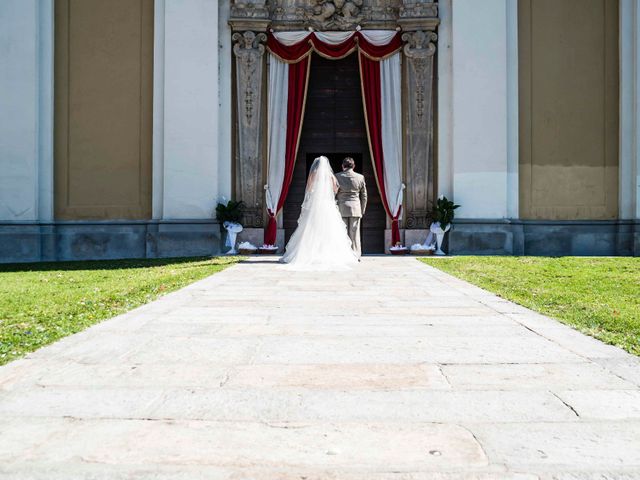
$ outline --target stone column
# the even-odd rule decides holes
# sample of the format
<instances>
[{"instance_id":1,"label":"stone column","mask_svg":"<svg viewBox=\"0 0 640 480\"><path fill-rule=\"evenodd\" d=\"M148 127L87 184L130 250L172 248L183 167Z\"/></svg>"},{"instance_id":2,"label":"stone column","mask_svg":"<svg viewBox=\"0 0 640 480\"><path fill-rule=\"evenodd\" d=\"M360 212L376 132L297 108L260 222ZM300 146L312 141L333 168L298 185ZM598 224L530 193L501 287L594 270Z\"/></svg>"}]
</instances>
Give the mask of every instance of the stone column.
<instances>
[{"instance_id":1,"label":"stone column","mask_svg":"<svg viewBox=\"0 0 640 480\"><path fill-rule=\"evenodd\" d=\"M246 31L242 33L234 33L232 37L234 44L233 48L236 64L236 81L237 147L235 159L235 185L236 199L244 201L246 208L244 225L248 227L262 227L264 211L263 168L263 117L262 100L264 61L266 35L262 33L256 33L252 31Z\"/></svg>"},{"instance_id":2,"label":"stone column","mask_svg":"<svg viewBox=\"0 0 640 480\"><path fill-rule=\"evenodd\" d=\"M233 31L232 39L235 64L235 86L233 86L235 95L235 152L233 165L234 177L234 195L236 200L242 200L245 204L245 216L243 222L245 230L260 229L244 234L255 243L261 236L264 217L264 175L266 135L265 109L263 93L266 80L265 71L266 31L270 22L269 11L265 0L232 0L229 23Z\"/></svg>"},{"instance_id":3,"label":"stone column","mask_svg":"<svg viewBox=\"0 0 640 480\"><path fill-rule=\"evenodd\" d=\"M434 43L437 38L436 32L419 30L405 33L401 36L406 43L404 48L405 60L404 72L407 98L405 111L406 177L405 182L407 186L405 203L406 221L405 226L409 229L425 229L429 227L428 213L434 196L433 125L433 65L436 48Z\"/></svg>"},{"instance_id":4,"label":"stone column","mask_svg":"<svg viewBox=\"0 0 640 480\"><path fill-rule=\"evenodd\" d=\"M403 69L405 96L404 108L405 182L406 186L404 207L405 215L405 245L425 242L430 222L429 215L435 195L433 123L434 97L433 90L434 67L437 35L435 31L439 23L437 3L426 0L403 0L400 7L398 21L404 32L402 37L406 44L404 48Z\"/></svg>"}]
</instances>

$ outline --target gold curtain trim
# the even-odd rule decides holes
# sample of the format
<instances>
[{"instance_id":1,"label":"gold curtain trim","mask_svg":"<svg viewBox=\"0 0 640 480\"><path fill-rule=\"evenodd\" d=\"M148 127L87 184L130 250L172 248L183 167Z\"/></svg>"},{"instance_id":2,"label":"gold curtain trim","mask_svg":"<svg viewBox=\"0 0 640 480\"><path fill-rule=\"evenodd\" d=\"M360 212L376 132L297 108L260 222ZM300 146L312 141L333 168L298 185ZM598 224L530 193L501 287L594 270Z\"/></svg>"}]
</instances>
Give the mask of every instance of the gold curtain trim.
<instances>
[{"instance_id":1,"label":"gold curtain trim","mask_svg":"<svg viewBox=\"0 0 640 480\"><path fill-rule=\"evenodd\" d=\"M310 45L310 50L296 60L288 60L284 59L275 53L267 46L268 51L277 58L284 63L293 64L298 63L314 52L324 58L332 60L338 60L343 59L350 55L356 50L371 60L380 61L387 59L399 52L402 47L402 45L388 54L381 57L375 57L365 52L361 47L359 43L359 37L355 36L354 45L347 53L339 57L335 57L324 54L317 50L310 37L307 41ZM280 43L280 42L276 39Z\"/></svg>"}]
</instances>

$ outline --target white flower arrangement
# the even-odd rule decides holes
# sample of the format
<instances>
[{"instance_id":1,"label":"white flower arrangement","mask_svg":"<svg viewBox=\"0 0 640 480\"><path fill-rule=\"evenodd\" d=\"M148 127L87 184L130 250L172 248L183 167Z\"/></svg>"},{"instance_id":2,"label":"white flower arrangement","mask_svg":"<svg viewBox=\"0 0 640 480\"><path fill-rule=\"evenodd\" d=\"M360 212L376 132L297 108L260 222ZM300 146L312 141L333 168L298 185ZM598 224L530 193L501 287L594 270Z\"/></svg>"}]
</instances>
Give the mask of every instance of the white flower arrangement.
<instances>
[{"instance_id":1,"label":"white flower arrangement","mask_svg":"<svg viewBox=\"0 0 640 480\"><path fill-rule=\"evenodd\" d=\"M397 251L402 250L406 250L406 247L401 245L397 245L389 248L390 250Z\"/></svg>"},{"instance_id":2,"label":"white flower arrangement","mask_svg":"<svg viewBox=\"0 0 640 480\"><path fill-rule=\"evenodd\" d=\"M432 245L425 245L417 243L415 244L413 244L410 248L410 250L414 251L417 250L430 250L435 251L435 247Z\"/></svg>"},{"instance_id":3,"label":"white flower arrangement","mask_svg":"<svg viewBox=\"0 0 640 480\"><path fill-rule=\"evenodd\" d=\"M244 242L240 243L238 246L239 249L246 250L256 250L259 248L247 241Z\"/></svg>"},{"instance_id":4,"label":"white flower arrangement","mask_svg":"<svg viewBox=\"0 0 640 480\"><path fill-rule=\"evenodd\" d=\"M273 250L277 250L278 248L278 246L277 245L273 245L263 244L261 248L264 249Z\"/></svg>"}]
</instances>

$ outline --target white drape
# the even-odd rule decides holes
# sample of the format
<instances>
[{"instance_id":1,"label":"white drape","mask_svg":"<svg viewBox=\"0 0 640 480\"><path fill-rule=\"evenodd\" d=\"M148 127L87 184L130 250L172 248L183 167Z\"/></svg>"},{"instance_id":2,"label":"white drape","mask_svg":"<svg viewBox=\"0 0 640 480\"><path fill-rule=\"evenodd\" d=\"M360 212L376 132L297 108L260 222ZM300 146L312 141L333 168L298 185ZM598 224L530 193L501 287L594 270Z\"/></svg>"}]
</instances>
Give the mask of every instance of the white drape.
<instances>
[{"instance_id":1,"label":"white drape","mask_svg":"<svg viewBox=\"0 0 640 480\"><path fill-rule=\"evenodd\" d=\"M265 187L267 208L275 214L282 188L285 170L287 115L288 93L288 81L289 65L281 61L274 55L270 55L268 95L268 166L267 183Z\"/></svg>"},{"instance_id":2,"label":"white drape","mask_svg":"<svg viewBox=\"0 0 640 480\"><path fill-rule=\"evenodd\" d=\"M334 45L339 44L345 41L351 37L355 32L342 32L332 31L330 32L314 32L317 38L321 41L325 43Z\"/></svg>"},{"instance_id":3,"label":"white drape","mask_svg":"<svg viewBox=\"0 0 640 480\"><path fill-rule=\"evenodd\" d=\"M387 45L393 39L397 32L393 30L361 30L360 32L367 41L377 46ZM273 32L274 37L282 44L288 46L298 43L311 35L311 32L305 31L291 31L289 32ZM334 45L344 42L357 32L343 32L331 31L329 32L313 32L318 39L325 43Z\"/></svg>"},{"instance_id":4,"label":"white drape","mask_svg":"<svg viewBox=\"0 0 640 480\"><path fill-rule=\"evenodd\" d=\"M288 46L295 44L303 40L310 35L310 32L302 30L304 31L277 32L273 32L274 37L282 44Z\"/></svg>"},{"instance_id":5,"label":"white drape","mask_svg":"<svg viewBox=\"0 0 640 480\"><path fill-rule=\"evenodd\" d=\"M393 30L361 30L360 32L366 40L373 44L377 46L387 45L395 36L397 32Z\"/></svg>"},{"instance_id":6,"label":"white drape","mask_svg":"<svg viewBox=\"0 0 640 480\"><path fill-rule=\"evenodd\" d=\"M401 75L400 52L380 62L381 89L382 138L384 161L384 181L388 204L393 216L397 215L403 200L402 166ZM281 61L274 55L270 55L270 67L268 93L268 131L268 183L265 187L267 207L275 213L281 192L285 168L288 87L288 64ZM366 40L375 45L386 45L393 39L397 32L392 30L360 30ZM293 45L309 37L312 32L302 31L274 32L274 37L283 45ZM356 32L313 32L319 40L328 44L339 44L351 37Z\"/></svg>"},{"instance_id":7,"label":"white drape","mask_svg":"<svg viewBox=\"0 0 640 480\"><path fill-rule=\"evenodd\" d=\"M401 90L401 76L400 51L386 59L380 61L381 99L382 146L384 159L384 181L388 204L393 216L397 215L402 204L404 184L402 182L402 143Z\"/></svg>"}]
</instances>

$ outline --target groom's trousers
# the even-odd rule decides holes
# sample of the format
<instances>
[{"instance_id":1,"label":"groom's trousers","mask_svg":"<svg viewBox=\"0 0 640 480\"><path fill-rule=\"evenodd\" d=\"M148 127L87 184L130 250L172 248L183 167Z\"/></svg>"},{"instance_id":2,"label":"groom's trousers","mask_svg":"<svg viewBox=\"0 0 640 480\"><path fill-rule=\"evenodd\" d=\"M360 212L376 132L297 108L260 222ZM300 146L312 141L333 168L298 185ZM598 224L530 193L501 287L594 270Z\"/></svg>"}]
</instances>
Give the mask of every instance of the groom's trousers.
<instances>
[{"instance_id":1,"label":"groom's trousers","mask_svg":"<svg viewBox=\"0 0 640 480\"><path fill-rule=\"evenodd\" d=\"M352 242L352 249L356 252L358 256L361 256L360 229L360 225L361 217L342 217L347 229L348 235Z\"/></svg>"}]
</instances>

